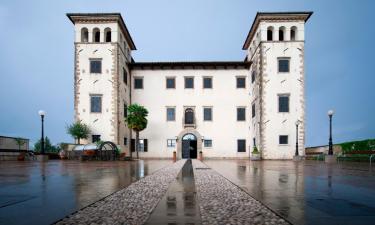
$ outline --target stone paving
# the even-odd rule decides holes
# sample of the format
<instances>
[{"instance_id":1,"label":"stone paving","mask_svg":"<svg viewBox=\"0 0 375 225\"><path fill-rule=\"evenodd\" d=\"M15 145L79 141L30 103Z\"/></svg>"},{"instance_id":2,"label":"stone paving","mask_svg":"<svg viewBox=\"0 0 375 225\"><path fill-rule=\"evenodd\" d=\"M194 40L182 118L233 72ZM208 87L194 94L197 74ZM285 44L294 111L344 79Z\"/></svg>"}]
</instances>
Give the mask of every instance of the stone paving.
<instances>
[{"instance_id":1,"label":"stone paving","mask_svg":"<svg viewBox=\"0 0 375 225\"><path fill-rule=\"evenodd\" d=\"M290 224L260 203L222 176L198 160L194 160L193 165L196 185L198 190L198 194L202 219L202 224L206 225L221 224L249 224L253 225L268 224L277 225Z\"/></svg>"},{"instance_id":2,"label":"stone paving","mask_svg":"<svg viewBox=\"0 0 375 225\"><path fill-rule=\"evenodd\" d=\"M119 191L81 210L57 223L58 225L69 224L88 224L92 225L97 224L132 224L136 225L145 223L150 214L167 190L170 183L174 180L184 164L185 164L186 160L181 160L172 165L159 170L151 175L144 178L132 184L125 189Z\"/></svg>"}]
</instances>

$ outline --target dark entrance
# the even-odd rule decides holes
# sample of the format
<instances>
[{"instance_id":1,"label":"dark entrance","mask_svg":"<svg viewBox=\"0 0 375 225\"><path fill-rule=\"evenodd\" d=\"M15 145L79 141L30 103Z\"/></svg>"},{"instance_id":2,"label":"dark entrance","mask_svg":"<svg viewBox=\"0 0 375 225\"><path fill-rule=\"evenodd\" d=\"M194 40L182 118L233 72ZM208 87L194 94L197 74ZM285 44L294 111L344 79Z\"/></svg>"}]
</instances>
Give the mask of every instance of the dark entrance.
<instances>
[{"instance_id":1,"label":"dark entrance","mask_svg":"<svg viewBox=\"0 0 375 225\"><path fill-rule=\"evenodd\" d=\"M197 139L195 135L189 133L189 134L184 135L182 139L182 158L197 158Z\"/></svg>"}]
</instances>

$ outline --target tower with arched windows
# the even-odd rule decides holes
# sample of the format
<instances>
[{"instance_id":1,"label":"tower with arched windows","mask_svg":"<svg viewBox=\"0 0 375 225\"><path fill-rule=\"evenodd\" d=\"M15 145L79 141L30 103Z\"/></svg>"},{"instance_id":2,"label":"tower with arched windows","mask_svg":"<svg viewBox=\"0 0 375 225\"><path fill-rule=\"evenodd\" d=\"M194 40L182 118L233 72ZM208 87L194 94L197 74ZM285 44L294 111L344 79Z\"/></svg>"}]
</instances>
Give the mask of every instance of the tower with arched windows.
<instances>
[{"instance_id":1,"label":"tower with arched windows","mask_svg":"<svg viewBox=\"0 0 375 225\"><path fill-rule=\"evenodd\" d=\"M257 13L255 20L244 44L243 49L247 51L247 60L251 61L250 74L252 74L250 96L252 107L251 135L252 139L252 147L257 146L261 151L263 158L273 159L292 158L295 153L295 145L297 137L299 144L298 155L304 155L305 130L305 94L304 49L305 36L304 31L305 23L313 12L287 12L285 13ZM296 135L296 121L300 121L298 137Z\"/></svg>"},{"instance_id":2,"label":"tower with arched windows","mask_svg":"<svg viewBox=\"0 0 375 225\"><path fill-rule=\"evenodd\" d=\"M296 131L295 127L296 121L300 121L298 138L300 155L304 154L305 113L304 32L305 24L312 12L287 12L283 13L257 13L252 26L243 46L247 59L238 61L190 62L134 62L130 52L137 49L121 15L117 13L66 14L74 25L75 34L74 41L74 99L75 119L89 125L92 132L86 142L95 142L100 140L113 142L120 146L122 151L128 153L135 150L134 134L129 130L125 121L127 114L127 106L132 103L143 105L149 112L147 128L140 133L140 156L144 158L170 158L175 150L178 158L195 158L201 150L205 158L248 158L255 146L260 150L264 159L292 159L295 152Z\"/></svg>"}]
</instances>

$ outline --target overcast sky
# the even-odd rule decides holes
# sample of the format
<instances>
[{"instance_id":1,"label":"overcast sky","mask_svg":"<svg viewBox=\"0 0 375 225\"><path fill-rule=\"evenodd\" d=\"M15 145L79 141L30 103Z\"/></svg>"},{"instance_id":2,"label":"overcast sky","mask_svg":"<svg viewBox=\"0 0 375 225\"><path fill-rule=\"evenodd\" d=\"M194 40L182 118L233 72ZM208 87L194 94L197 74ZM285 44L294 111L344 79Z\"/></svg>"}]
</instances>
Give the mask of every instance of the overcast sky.
<instances>
[{"instance_id":1,"label":"overcast sky","mask_svg":"<svg viewBox=\"0 0 375 225\"><path fill-rule=\"evenodd\" d=\"M243 60L245 56L242 46L257 11L315 11L306 25L306 45L305 60L306 68L307 135L306 140L308 146L326 144L328 140L328 122L327 111L331 108L335 110L334 121L334 142L340 142L375 137L375 63L374 20L375 1L325 0L285 0L281 1L253 0L193 0L185 1L155 0L151 1L141 0L63 0L0 0L0 135L27 137L34 143L40 136L40 121L37 113L40 108L47 112L45 132L53 143L74 141L66 133L65 126L73 121L73 26L65 14L69 12L118 12L122 14L138 50L132 53L135 61L184 61Z\"/></svg>"}]
</instances>

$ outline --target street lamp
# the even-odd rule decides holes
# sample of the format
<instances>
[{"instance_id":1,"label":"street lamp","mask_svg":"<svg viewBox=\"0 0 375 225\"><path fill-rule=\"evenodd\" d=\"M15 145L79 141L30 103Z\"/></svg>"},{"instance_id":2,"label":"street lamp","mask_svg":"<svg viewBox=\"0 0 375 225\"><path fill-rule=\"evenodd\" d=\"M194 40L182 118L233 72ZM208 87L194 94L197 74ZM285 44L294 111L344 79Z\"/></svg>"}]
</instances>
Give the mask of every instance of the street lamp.
<instances>
[{"instance_id":1,"label":"street lamp","mask_svg":"<svg viewBox=\"0 0 375 225\"><path fill-rule=\"evenodd\" d=\"M298 156L299 155L298 148L298 127L301 122L298 120L295 122L296 128L296 145L295 156Z\"/></svg>"},{"instance_id":2,"label":"street lamp","mask_svg":"<svg viewBox=\"0 0 375 225\"><path fill-rule=\"evenodd\" d=\"M329 110L328 113L330 126L329 129L329 148L328 155L333 155L333 151L332 136L332 117L334 113L334 111L333 110Z\"/></svg>"},{"instance_id":3,"label":"street lamp","mask_svg":"<svg viewBox=\"0 0 375 225\"><path fill-rule=\"evenodd\" d=\"M44 135L44 121L45 111L41 110L40 109L38 113L41 117L41 154L44 155L45 153Z\"/></svg>"}]
</instances>

